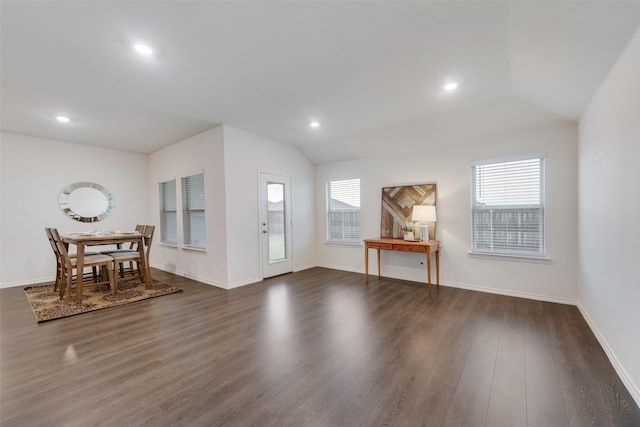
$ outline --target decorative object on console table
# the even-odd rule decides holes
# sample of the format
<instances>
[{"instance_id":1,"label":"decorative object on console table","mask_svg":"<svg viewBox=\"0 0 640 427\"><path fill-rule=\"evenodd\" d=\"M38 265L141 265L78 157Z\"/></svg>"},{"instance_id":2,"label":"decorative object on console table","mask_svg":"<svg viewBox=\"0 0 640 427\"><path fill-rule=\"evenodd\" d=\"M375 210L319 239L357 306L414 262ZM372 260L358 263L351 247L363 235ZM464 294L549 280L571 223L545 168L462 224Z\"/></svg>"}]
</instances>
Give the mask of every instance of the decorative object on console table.
<instances>
[{"instance_id":1,"label":"decorative object on console table","mask_svg":"<svg viewBox=\"0 0 640 427\"><path fill-rule=\"evenodd\" d=\"M409 241L414 241L414 236L413 225L406 221L402 228L404 233L403 238L404 240Z\"/></svg>"},{"instance_id":2,"label":"decorative object on console table","mask_svg":"<svg viewBox=\"0 0 640 427\"><path fill-rule=\"evenodd\" d=\"M407 221L411 221L412 210L414 205L419 205L436 206L436 184L422 184L418 185L413 185L386 187L382 189L381 238L393 238L404 239L404 234L403 227ZM429 240L435 239L435 227L429 227ZM414 233L414 238L418 237Z\"/></svg>"},{"instance_id":3,"label":"decorative object on console table","mask_svg":"<svg viewBox=\"0 0 640 427\"><path fill-rule=\"evenodd\" d=\"M419 205L413 205L412 220L419 224L419 239L423 241L428 240L432 240L428 237L430 236L429 229L429 222L436 223L436 211L435 206ZM435 238L435 223L434 226L434 231L433 233Z\"/></svg>"}]
</instances>

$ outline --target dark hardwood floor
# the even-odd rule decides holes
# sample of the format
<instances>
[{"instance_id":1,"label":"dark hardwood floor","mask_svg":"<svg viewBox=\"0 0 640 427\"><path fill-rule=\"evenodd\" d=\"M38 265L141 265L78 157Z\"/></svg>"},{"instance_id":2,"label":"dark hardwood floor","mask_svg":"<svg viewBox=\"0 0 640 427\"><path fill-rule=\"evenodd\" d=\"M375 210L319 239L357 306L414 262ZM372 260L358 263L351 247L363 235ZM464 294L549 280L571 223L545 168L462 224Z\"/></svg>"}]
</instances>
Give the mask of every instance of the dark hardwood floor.
<instances>
[{"instance_id":1,"label":"dark hardwood floor","mask_svg":"<svg viewBox=\"0 0 640 427\"><path fill-rule=\"evenodd\" d=\"M576 307L442 287L429 292L424 285L384 278L366 283L362 274L315 268L227 291L155 270L154 277L183 288L184 292L37 325L21 288L0 289L0 426L164 426L384 426L640 426L640 412Z\"/></svg>"}]
</instances>

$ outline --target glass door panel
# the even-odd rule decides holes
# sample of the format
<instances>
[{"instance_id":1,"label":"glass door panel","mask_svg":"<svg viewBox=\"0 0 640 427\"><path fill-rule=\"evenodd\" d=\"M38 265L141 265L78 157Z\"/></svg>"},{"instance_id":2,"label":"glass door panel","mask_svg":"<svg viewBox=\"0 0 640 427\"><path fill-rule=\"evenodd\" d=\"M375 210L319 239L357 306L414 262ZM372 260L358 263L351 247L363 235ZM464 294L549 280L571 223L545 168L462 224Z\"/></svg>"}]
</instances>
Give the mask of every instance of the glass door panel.
<instances>
[{"instance_id":1,"label":"glass door panel","mask_svg":"<svg viewBox=\"0 0 640 427\"><path fill-rule=\"evenodd\" d=\"M269 262L279 261L286 258L285 219L284 198L284 184L280 183L273 183L271 182L267 184L268 206L267 205L268 216L268 233L269 245L268 256Z\"/></svg>"}]
</instances>

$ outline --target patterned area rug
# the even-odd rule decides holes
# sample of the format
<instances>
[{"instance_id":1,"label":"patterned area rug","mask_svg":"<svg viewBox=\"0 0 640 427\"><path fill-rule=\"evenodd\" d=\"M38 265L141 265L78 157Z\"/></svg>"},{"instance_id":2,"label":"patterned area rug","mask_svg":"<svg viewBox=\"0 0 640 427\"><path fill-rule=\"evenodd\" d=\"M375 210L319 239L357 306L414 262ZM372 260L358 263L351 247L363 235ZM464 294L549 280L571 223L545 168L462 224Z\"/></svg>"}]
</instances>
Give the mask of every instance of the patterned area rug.
<instances>
[{"instance_id":1,"label":"patterned area rug","mask_svg":"<svg viewBox=\"0 0 640 427\"><path fill-rule=\"evenodd\" d=\"M182 291L182 290L153 279L150 289L146 289L143 283L138 280L130 280L118 282L118 291L115 296L112 296L109 289L89 284L83 285L83 296L81 304L60 302L58 291L53 292L54 284L50 284L29 286L24 288L25 294L38 323L126 304ZM75 289L72 289L72 300L75 301Z\"/></svg>"}]
</instances>

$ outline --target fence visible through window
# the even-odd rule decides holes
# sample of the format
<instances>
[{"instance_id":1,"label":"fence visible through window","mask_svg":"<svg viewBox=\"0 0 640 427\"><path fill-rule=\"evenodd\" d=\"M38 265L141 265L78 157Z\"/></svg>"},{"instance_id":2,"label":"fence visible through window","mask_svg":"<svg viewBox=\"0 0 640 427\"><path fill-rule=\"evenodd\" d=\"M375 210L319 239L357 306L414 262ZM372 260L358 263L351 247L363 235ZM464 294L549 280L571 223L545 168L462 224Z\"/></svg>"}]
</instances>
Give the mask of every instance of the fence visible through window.
<instances>
[{"instance_id":1,"label":"fence visible through window","mask_svg":"<svg viewBox=\"0 0 640 427\"><path fill-rule=\"evenodd\" d=\"M544 202L545 162L545 155L535 155L530 157L503 161L478 162L472 165L471 171L472 203L472 251L541 256L545 251L545 206Z\"/></svg>"},{"instance_id":2,"label":"fence visible through window","mask_svg":"<svg viewBox=\"0 0 640 427\"><path fill-rule=\"evenodd\" d=\"M360 179L350 179L352 180L332 181L327 184L327 240L333 242L358 242L360 239Z\"/></svg>"}]
</instances>

